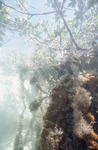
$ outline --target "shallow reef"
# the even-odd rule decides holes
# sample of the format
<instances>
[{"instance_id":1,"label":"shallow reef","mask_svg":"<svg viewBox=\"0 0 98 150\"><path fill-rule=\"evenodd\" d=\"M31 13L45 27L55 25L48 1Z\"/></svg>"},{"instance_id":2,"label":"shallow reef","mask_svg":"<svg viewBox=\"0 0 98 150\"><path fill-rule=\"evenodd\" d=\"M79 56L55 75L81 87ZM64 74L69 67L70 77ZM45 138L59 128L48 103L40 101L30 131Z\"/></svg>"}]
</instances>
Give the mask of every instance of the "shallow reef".
<instances>
[{"instance_id":1,"label":"shallow reef","mask_svg":"<svg viewBox=\"0 0 98 150\"><path fill-rule=\"evenodd\" d=\"M46 113L43 118L44 126L43 124L43 129L41 135L41 142L42 150L98 150L98 74L94 75L88 75L87 73L81 82L81 86L76 84L76 80L71 77L73 76L65 76L62 81L63 82L59 83L55 88L54 87L50 94L51 96L51 100L46 112Z\"/></svg>"},{"instance_id":2,"label":"shallow reef","mask_svg":"<svg viewBox=\"0 0 98 150\"><path fill-rule=\"evenodd\" d=\"M29 107L29 110L32 114L31 120L27 131L25 135L25 139L23 144L22 139L22 120L19 124L14 145L14 149L16 150L24 149L24 145L30 145L32 150L98 150L98 46L90 52L88 57L82 56L79 59L75 58L68 60L63 64L51 66L48 69L47 67L37 70L31 74L30 82L30 89L29 87L31 93L27 92L23 85L25 80L22 80L22 93L27 93L24 95L22 94L22 98L27 97ZM24 108L26 108L25 106L24 104Z\"/></svg>"}]
</instances>

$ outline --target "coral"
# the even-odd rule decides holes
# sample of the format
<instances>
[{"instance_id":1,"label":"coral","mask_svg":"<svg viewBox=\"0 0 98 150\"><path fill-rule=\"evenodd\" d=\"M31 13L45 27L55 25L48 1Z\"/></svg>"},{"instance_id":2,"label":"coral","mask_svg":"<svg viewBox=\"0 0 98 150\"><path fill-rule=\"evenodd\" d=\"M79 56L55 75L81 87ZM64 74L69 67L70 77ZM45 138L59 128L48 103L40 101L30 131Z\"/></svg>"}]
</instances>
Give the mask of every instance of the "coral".
<instances>
[{"instance_id":1,"label":"coral","mask_svg":"<svg viewBox=\"0 0 98 150\"><path fill-rule=\"evenodd\" d=\"M89 144L90 144L88 148L92 150L98 150L98 144L94 141L90 141Z\"/></svg>"},{"instance_id":2,"label":"coral","mask_svg":"<svg viewBox=\"0 0 98 150\"><path fill-rule=\"evenodd\" d=\"M74 132L77 137L81 139L85 140L85 142L87 146L88 149L90 150L90 149L94 150L98 150L98 145L97 141L98 139L98 135L94 132L93 127L91 124L94 124L94 120L95 120L94 116L89 112L86 114L86 118L83 118L83 114L79 116L81 117L80 118L78 117L79 120L74 119Z\"/></svg>"},{"instance_id":3,"label":"coral","mask_svg":"<svg viewBox=\"0 0 98 150\"><path fill-rule=\"evenodd\" d=\"M76 93L74 97L74 99L72 103L73 113L73 123L74 125L73 130L75 134L78 138L83 139L86 137L84 136L89 136L90 134L90 129L92 128L90 124L89 124L85 118L85 113L83 113L85 109L87 111L85 111L86 113L91 104L91 97L90 93L86 92L88 91L84 89L85 88L79 87L77 88L76 89Z\"/></svg>"},{"instance_id":4,"label":"coral","mask_svg":"<svg viewBox=\"0 0 98 150\"><path fill-rule=\"evenodd\" d=\"M72 106L74 110L77 109L80 111L83 111L81 110L85 108L88 109L91 104L91 100L92 98L89 92L86 92L88 91L81 87L76 87L76 93L74 99L72 103Z\"/></svg>"},{"instance_id":5,"label":"coral","mask_svg":"<svg viewBox=\"0 0 98 150\"><path fill-rule=\"evenodd\" d=\"M86 79L82 81L81 87L76 83L77 81L70 77L66 76L63 77L58 85L54 88L53 89L50 94L51 98L51 100L43 119L44 124L43 125L43 129L41 135L41 142L42 150L71 150L69 149L82 150L98 150L98 139L97 130L98 126L96 125L98 121L97 113L96 108L98 104L93 106L93 103L97 102L96 101L97 94L98 87L97 89L98 83L98 79L94 75L90 75L86 75L87 81Z\"/></svg>"},{"instance_id":6,"label":"coral","mask_svg":"<svg viewBox=\"0 0 98 150\"><path fill-rule=\"evenodd\" d=\"M90 131L91 127L83 117L84 116L80 116L79 120L74 119L76 120L74 120L74 125L73 130L75 134L78 138L83 139L86 137L84 136L89 136L90 135ZM75 123L75 121L76 121L76 122Z\"/></svg>"},{"instance_id":7,"label":"coral","mask_svg":"<svg viewBox=\"0 0 98 150\"><path fill-rule=\"evenodd\" d=\"M84 82L83 87L84 87L91 93L93 97L91 106L89 107L89 111L90 111L92 112L88 112L86 109L86 111L82 111L84 116L85 116L85 118L87 122L87 123L91 125L90 132L90 134L89 135L85 135L85 138L84 139L87 145L87 148L90 150L90 149L94 150L98 150L98 134L97 136L98 132L98 115L97 111L98 105L98 96L95 94L98 93L98 75L96 74L92 76L94 77L93 78L89 78L89 80L87 80ZM95 132L96 130L96 134Z\"/></svg>"},{"instance_id":8,"label":"coral","mask_svg":"<svg viewBox=\"0 0 98 150\"><path fill-rule=\"evenodd\" d=\"M90 149L94 150L98 150L98 135L92 130L90 130L90 135L89 136L85 138L85 140L87 144L88 149L90 150Z\"/></svg>"},{"instance_id":9,"label":"coral","mask_svg":"<svg viewBox=\"0 0 98 150\"><path fill-rule=\"evenodd\" d=\"M50 94L51 98L51 101L46 113L44 117L43 116L44 125L43 130L41 134L41 140L42 150L62 150L66 148L66 150L71 148L70 140L68 138L67 140L65 139L67 135L67 130L68 130L67 126L65 126L64 120L66 120L68 126L71 118L69 118L68 112L71 112L70 108L64 106L68 106L68 103L71 101L68 101L68 93L72 94L72 92L70 92L70 88L72 81L72 80L66 79L66 76L63 80L63 82L58 85L52 90ZM63 142L64 141L66 142Z\"/></svg>"},{"instance_id":10,"label":"coral","mask_svg":"<svg viewBox=\"0 0 98 150\"><path fill-rule=\"evenodd\" d=\"M85 142L87 146L88 149L98 150L98 146L97 139L98 141L98 136L94 131L93 126L95 121L95 117L93 116L91 112L89 112L89 109L91 105L91 98L92 100L90 93L82 87L78 87L80 88L76 88L76 93L74 99L73 103L72 101L73 115L73 123L74 125L73 130L76 136L81 139L85 140ZM89 80L85 80L85 81L84 85L87 86L89 90L91 93L95 93L95 89L96 87L94 85L95 82L94 81L94 75L93 78L89 78ZM88 84L92 85L90 87L86 85L90 85ZM90 80L93 80L93 83L92 81ZM91 84L89 83L91 82Z\"/></svg>"},{"instance_id":11,"label":"coral","mask_svg":"<svg viewBox=\"0 0 98 150\"><path fill-rule=\"evenodd\" d=\"M86 114L87 121L89 124L92 123L94 123L95 119L93 115L89 112Z\"/></svg>"}]
</instances>

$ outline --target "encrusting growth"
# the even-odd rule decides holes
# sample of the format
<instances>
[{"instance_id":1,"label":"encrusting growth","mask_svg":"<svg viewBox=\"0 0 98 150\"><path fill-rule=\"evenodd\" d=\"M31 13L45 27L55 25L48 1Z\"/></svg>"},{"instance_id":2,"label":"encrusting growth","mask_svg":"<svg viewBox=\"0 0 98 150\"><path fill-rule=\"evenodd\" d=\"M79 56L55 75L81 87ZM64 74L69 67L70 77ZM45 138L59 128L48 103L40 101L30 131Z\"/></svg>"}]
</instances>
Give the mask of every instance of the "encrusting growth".
<instances>
[{"instance_id":1,"label":"encrusting growth","mask_svg":"<svg viewBox=\"0 0 98 150\"><path fill-rule=\"evenodd\" d=\"M71 79L66 80L66 76L65 79L64 78L63 83L61 83L54 88L51 92L50 94L51 96L51 101L46 113L44 117L43 116L44 125L43 130L41 136L41 140L42 150L57 150L61 149L62 150L66 148L66 146L70 148L69 149L71 148L70 140L65 140L65 135L67 135L67 130L68 130L67 126L65 126L64 120L68 121L67 122L67 124L69 124L71 120L70 115L69 117L68 112L71 112L70 108L64 107L67 105L68 101L68 93L70 93L69 90L70 89L72 84L72 80ZM65 141L67 142L64 142Z\"/></svg>"},{"instance_id":2,"label":"encrusting growth","mask_svg":"<svg viewBox=\"0 0 98 150\"><path fill-rule=\"evenodd\" d=\"M48 106L47 111L43 118L44 123L43 128L41 135L41 142L42 150L69 150L72 148L76 150L98 150L98 141L97 128L96 121L98 121L96 111L94 114L93 105L93 104L96 100L96 93L98 89L97 86L98 80L97 78L93 76L88 80L84 80L81 85L82 86L77 86L75 80L73 80L73 78L67 76L56 87L51 91L50 96L51 94L51 99L49 107ZM93 81L96 80L96 82Z\"/></svg>"},{"instance_id":3,"label":"encrusting growth","mask_svg":"<svg viewBox=\"0 0 98 150\"><path fill-rule=\"evenodd\" d=\"M88 123L86 120L84 115L82 111L83 111L85 110L83 109L88 110L89 107L91 103L91 98L90 93L88 93L85 89L81 87L77 87L76 89L76 93L73 101L71 105L72 105L73 111L73 123L74 125L73 130L74 132L77 136L78 137L82 139L83 137L84 139L85 134L89 135L90 133L90 131L91 125L89 124Z\"/></svg>"},{"instance_id":4,"label":"encrusting growth","mask_svg":"<svg viewBox=\"0 0 98 150\"><path fill-rule=\"evenodd\" d=\"M84 87L80 87L75 90L77 90L75 95L74 100L72 104L73 112L73 121L74 125L73 130L76 136L81 139L85 140L88 149L97 150L98 150L98 145L96 140L98 140L98 135L94 132L93 127L93 126L95 119L93 115L92 115L90 111L89 113L89 108L91 104L91 98L90 93L86 92L88 91L83 88Z\"/></svg>"}]
</instances>

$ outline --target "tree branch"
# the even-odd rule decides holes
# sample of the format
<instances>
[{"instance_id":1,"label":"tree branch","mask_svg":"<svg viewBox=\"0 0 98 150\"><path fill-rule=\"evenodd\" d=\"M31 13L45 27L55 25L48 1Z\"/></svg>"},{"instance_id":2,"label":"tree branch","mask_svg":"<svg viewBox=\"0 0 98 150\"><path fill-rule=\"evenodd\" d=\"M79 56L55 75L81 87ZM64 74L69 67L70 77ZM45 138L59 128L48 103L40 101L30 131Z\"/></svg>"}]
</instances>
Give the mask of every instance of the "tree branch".
<instances>
[{"instance_id":1,"label":"tree branch","mask_svg":"<svg viewBox=\"0 0 98 150\"><path fill-rule=\"evenodd\" d=\"M68 26L68 25L65 19L64 18L62 11L59 7L57 1L58 0L54 0L54 3L58 13L62 19L65 27L66 27L73 42L77 50L85 50L83 51L88 50L92 49L91 48L87 48L89 49L79 47L74 38L69 27Z\"/></svg>"},{"instance_id":2,"label":"tree branch","mask_svg":"<svg viewBox=\"0 0 98 150\"><path fill-rule=\"evenodd\" d=\"M20 0L18 0L18 1L23 8L25 9L27 13L29 13L25 6L24 6Z\"/></svg>"},{"instance_id":3,"label":"tree branch","mask_svg":"<svg viewBox=\"0 0 98 150\"><path fill-rule=\"evenodd\" d=\"M46 15L56 13L56 11L44 12L40 13L36 13L32 14L34 13L29 13L21 11L9 5L4 3L5 2L0 2L6 7L8 7L22 14L33 16L44 15Z\"/></svg>"},{"instance_id":4,"label":"tree branch","mask_svg":"<svg viewBox=\"0 0 98 150\"><path fill-rule=\"evenodd\" d=\"M40 10L32 6L29 2L25 1L30 7L31 8L41 13L42 13Z\"/></svg>"},{"instance_id":5,"label":"tree branch","mask_svg":"<svg viewBox=\"0 0 98 150\"><path fill-rule=\"evenodd\" d=\"M63 9L64 8L65 0L63 0L61 9Z\"/></svg>"}]
</instances>

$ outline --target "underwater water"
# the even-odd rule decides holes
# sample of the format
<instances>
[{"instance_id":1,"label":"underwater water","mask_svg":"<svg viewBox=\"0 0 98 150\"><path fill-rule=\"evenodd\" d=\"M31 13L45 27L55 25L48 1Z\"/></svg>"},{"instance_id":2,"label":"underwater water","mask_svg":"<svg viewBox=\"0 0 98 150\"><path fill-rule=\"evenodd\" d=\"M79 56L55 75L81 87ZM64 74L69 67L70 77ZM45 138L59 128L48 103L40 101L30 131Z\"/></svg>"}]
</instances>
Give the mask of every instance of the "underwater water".
<instances>
[{"instance_id":1,"label":"underwater water","mask_svg":"<svg viewBox=\"0 0 98 150\"><path fill-rule=\"evenodd\" d=\"M11 67L0 67L0 119L0 150L12 150L10 149L18 150L18 145L19 145L23 146L23 149L26 150L32 149L36 149L42 127L42 121L43 115L49 102L49 87L50 89L48 82L44 81L45 85L43 85L43 77L36 72L31 70L27 70L19 68ZM38 83L40 83L41 89L35 85L33 85L31 80L33 79L34 76L34 82L36 82L36 78ZM35 104L33 107L33 111L30 110L30 106L33 101ZM17 141L17 136L19 141L18 140L15 146L15 138ZM36 102L38 102L38 106L36 106Z\"/></svg>"},{"instance_id":2,"label":"underwater water","mask_svg":"<svg viewBox=\"0 0 98 150\"><path fill-rule=\"evenodd\" d=\"M80 150L84 150L91 148L97 150L98 142L97 144L98 136L98 80L98 59L97 61L98 52L88 57L82 55L80 59L75 58L57 63L40 67L16 66L18 67L13 66L1 65L0 68L0 150L63 150Z\"/></svg>"},{"instance_id":3,"label":"underwater water","mask_svg":"<svg viewBox=\"0 0 98 150\"><path fill-rule=\"evenodd\" d=\"M21 110L21 105L19 89L19 82L18 75L15 70L16 69L6 68L0 67L0 119L1 117L0 124L0 148L1 150L6 149L11 149L13 147L14 137L15 136L17 120L19 115L20 108Z\"/></svg>"}]
</instances>

